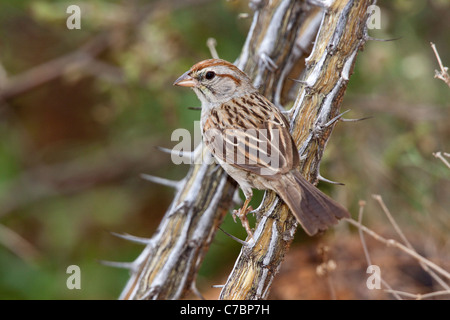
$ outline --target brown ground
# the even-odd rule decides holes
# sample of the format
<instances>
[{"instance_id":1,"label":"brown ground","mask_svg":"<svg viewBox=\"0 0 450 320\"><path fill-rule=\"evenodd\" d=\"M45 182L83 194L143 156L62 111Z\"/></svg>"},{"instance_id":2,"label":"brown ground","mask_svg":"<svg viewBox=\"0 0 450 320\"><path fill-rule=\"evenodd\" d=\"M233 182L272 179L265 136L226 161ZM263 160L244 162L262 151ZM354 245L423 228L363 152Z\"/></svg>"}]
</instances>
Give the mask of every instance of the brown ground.
<instances>
[{"instance_id":1,"label":"brown ground","mask_svg":"<svg viewBox=\"0 0 450 320\"><path fill-rule=\"evenodd\" d=\"M386 287L382 284L380 290L375 289L369 290L366 284L367 280L371 274L366 273L367 265L359 236L357 232L324 238L317 242L304 244L293 244L283 262L279 273L275 278L270 292L269 299L279 299L283 300L294 299L336 299L340 300L351 299L394 299L393 295L383 291ZM436 291L443 290L420 266L415 259L395 248L389 247L367 236L366 240L372 263L380 267L382 277L392 289L416 294L419 293L423 294ZM418 252L443 268L449 269L450 261L440 258L445 256L422 242L409 237L414 247ZM221 289L212 288L202 292L206 299L217 299ZM329 273L320 271L321 266L331 266ZM226 275L225 275L214 283L225 283ZM437 297L441 299L448 299L450 295ZM391 238L383 234L387 239ZM433 256L429 255L434 252Z\"/></svg>"}]
</instances>

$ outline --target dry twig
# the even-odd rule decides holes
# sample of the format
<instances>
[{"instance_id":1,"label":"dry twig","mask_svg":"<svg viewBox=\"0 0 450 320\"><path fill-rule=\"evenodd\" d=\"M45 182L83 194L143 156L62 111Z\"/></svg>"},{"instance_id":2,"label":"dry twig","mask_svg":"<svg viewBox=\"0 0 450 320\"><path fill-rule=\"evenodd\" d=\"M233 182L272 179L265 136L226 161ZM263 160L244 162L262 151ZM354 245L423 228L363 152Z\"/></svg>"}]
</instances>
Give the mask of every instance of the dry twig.
<instances>
[{"instance_id":1,"label":"dry twig","mask_svg":"<svg viewBox=\"0 0 450 320\"><path fill-rule=\"evenodd\" d=\"M389 247L395 247L418 261L423 270L429 274L437 282L444 288L444 290L432 292L424 294L416 294L392 289L380 276L381 283L386 287L385 292L393 294L395 298L401 300L403 297L417 299L426 299L446 295L450 295L450 288L447 283L450 279L450 273L428 259L417 253L402 231L383 201L380 195L373 195L373 197L379 204L397 233L406 245L403 244L393 239L387 239L362 224L362 220L363 210L365 206L365 201L360 201L360 209L358 221L351 219L345 219L351 224L357 227L359 232L363 249L368 265L372 265L372 263L363 233L368 234L376 240L384 244Z\"/></svg>"},{"instance_id":2,"label":"dry twig","mask_svg":"<svg viewBox=\"0 0 450 320\"><path fill-rule=\"evenodd\" d=\"M435 70L435 75L434 77L442 80L443 81L450 87L450 77L448 73L448 67L443 66L443 65L438 52L434 43L430 42L430 44L433 50L437 60L440 67L440 72L439 70Z\"/></svg>"},{"instance_id":3,"label":"dry twig","mask_svg":"<svg viewBox=\"0 0 450 320\"><path fill-rule=\"evenodd\" d=\"M382 199L383 198L379 195L373 195L373 197L380 205L383 211L386 215L392 225L397 233L408 248L414 251L416 251L415 250L402 231L398 225L387 207ZM444 280L439 277L436 273L431 270L430 270L428 266L421 262L419 262L420 265L425 272L426 272L446 290L450 290L450 288Z\"/></svg>"},{"instance_id":4,"label":"dry twig","mask_svg":"<svg viewBox=\"0 0 450 320\"><path fill-rule=\"evenodd\" d=\"M445 156L450 158L450 154L448 153L444 153L446 152L442 153L441 151L437 151L439 152L433 153L433 156L439 159L450 169L450 163L443 157Z\"/></svg>"},{"instance_id":5,"label":"dry twig","mask_svg":"<svg viewBox=\"0 0 450 320\"><path fill-rule=\"evenodd\" d=\"M393 239L387 239L381 236L374 231L353 219L349 218L350 219L344 219L348 222L372 237L376 240L384 244L389 247L394 247L402 251L412 257L418 261L423 263L442 276L449 280L450 280L450 273L441 267L416 252L416 251L412 250L406 246Z\"/></svg>"},{"instance_id":6,"label":"dry twig","mask_svg":"<svg viewBox=\"0 0 450 320\"><path fill-rule=\"evenodd\" d=\"M34 246L20 235L14 231L1 224L0 225L0 244L1 244L22 259L27 262L31 262L35 260L40 257L40 254Z\"/></svg>"},{"instance_id":7,"label":"dry twig","mask_svg":"<svg viewBox=\"0 0 450 320\"><path fill-rule=\"evenodd\" d=\"M361 228L358 228L359 235L367 263L368 267L372 265L372 261L370 255L365 239L364 234ZM366 202L364 201L360 201L359 204L360 208L358 218L358 223L362 225L362 221L364 209ZM383 285L389 290L393 291L391 287L380 275L380 280ZM397 293L393 292L394 297L398 300L402 300L402 299Z\"/></svg>"}]
</instances>

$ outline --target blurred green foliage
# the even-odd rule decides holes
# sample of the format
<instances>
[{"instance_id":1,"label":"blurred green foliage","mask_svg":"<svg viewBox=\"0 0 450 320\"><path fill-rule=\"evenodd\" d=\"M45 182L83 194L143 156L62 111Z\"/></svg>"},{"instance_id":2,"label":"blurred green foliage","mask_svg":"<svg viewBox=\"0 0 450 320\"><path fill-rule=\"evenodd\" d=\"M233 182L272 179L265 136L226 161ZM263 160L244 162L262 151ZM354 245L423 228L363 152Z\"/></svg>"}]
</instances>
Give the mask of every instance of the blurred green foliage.
<instances>
[{"instance_id":1,"label":"blurred green foliage","mask_svg":"<svg viewBox=\"0 0 450 320\"><path fill-rule=\"evenodd\" d=\"M0 104L0 223L32 246L34 251L24 251L19 242L8 243L8 237L0 236L0 299L115 299L128 279L128 271L101 266L98 260L131 261L140 253L141 247L113 237L109 231L151 237L172 198L174 191L142 180L138 174L145 173L173 179L181 179L189 167L172 165L170 156L156 151L155 146L172 147L171 132L179 127L193 131L200 112L188 109L200 105L192 91L172 87L173 81L194 63L210 57L205 41L210 37L216 38L220 57L232 61L236 59L245 40L251 19L237 19L238 12L251 12L246 1L199 1L198 5L180 1L93 1L77 2L82 8L82 30L67 30L66 23L68 1L19 1L7 0L0 3L0 61L8 80L34 67L75 51L104 30L112 33L113 42L98 58L96 68L78 69L69 65L60 77L11 98ZM359 199L370 200L371 193L381 194L396 217L408 225L423 227L426 220L438 240L445 242L450 226L448 217L450 172L432 153L440 150L449 152L450 122L449 110L450 90L442 81L433 78L437 63L428 42L435 42L444 64L450 65L448 33L450 26L450 2L445 0L381 1L382 29L369 31L372 37L387 39L402 37L392 42L368 42L358 57L342 109L351 109L350 117L374 116L370 120L354 123L341 123L336 127L321 166L323 176L346 183L344 188L321 183L321 187L356 213ZM240 246L219 232L207 255L199 276L200 287L208 287L231 268ZM68 290L66 268L73 264L80 266L82 273L82 290ZM132 16L151 3L156 5L143 23L134 29ZM228 216L224 228L238 237L246 232ZM299 229L296 242L308 240ZM378 217L367 214L369 221L375 223ZM262 192L252 205L257 206Z\"/></svg>"}]
</instances>

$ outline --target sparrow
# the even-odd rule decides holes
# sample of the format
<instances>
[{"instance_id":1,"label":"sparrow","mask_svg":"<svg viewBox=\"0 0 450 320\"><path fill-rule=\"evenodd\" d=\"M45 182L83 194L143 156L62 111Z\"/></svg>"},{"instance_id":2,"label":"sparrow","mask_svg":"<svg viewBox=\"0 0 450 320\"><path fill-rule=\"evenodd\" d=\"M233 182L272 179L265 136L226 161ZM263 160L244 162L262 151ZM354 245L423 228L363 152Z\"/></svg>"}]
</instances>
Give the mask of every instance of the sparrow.
<instances>
[{"instance_id":1,"label":"sparrow","mask_svg":"<svg viewBox=\"0 0 450 320\"><path fill-rule=\"evenodd\" d=\"M349 212L341 205L326 195L305 179L299 171L300 160L298 150L290 133L290 125L280 110L254 87L250 78L242 71L231 63L221 59L209 59L197 63L175 81L174 85L192 88L201 102L201 129L203 141L215 159L229 175L236 181L243 192L246 200L241 208L235 212L241 220L248 233L252 238L251 230L246 219L247 213L252 210L249 206L253 193L252 189L273 190L286 204L306 233L311 236L337 223L339 219L349 217Z\"/></svg>"}]
</instances>

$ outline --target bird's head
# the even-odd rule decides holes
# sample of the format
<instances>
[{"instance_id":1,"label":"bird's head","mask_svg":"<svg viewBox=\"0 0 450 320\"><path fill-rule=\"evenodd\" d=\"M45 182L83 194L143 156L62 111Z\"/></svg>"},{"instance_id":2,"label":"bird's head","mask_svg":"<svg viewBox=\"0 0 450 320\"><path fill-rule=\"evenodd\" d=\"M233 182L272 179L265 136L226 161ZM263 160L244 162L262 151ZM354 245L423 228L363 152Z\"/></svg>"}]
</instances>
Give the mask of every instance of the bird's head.
<instances>
[{"instance_id":1,"label":"bird's head","mask_svg":"<svg viewBox=\"0 0 450 320\"><path fill-rule=\"evenodd\" d=\"M244 95L256 91L247 75L235 66L227 61L219 59L208 59L200 62L191 67L188 71L178 78L174 83L174 85L189 87L193 89L201 101L203 106L207 105L212 106L226 102L230 100Z\"/></svg>"}]
</instances>

